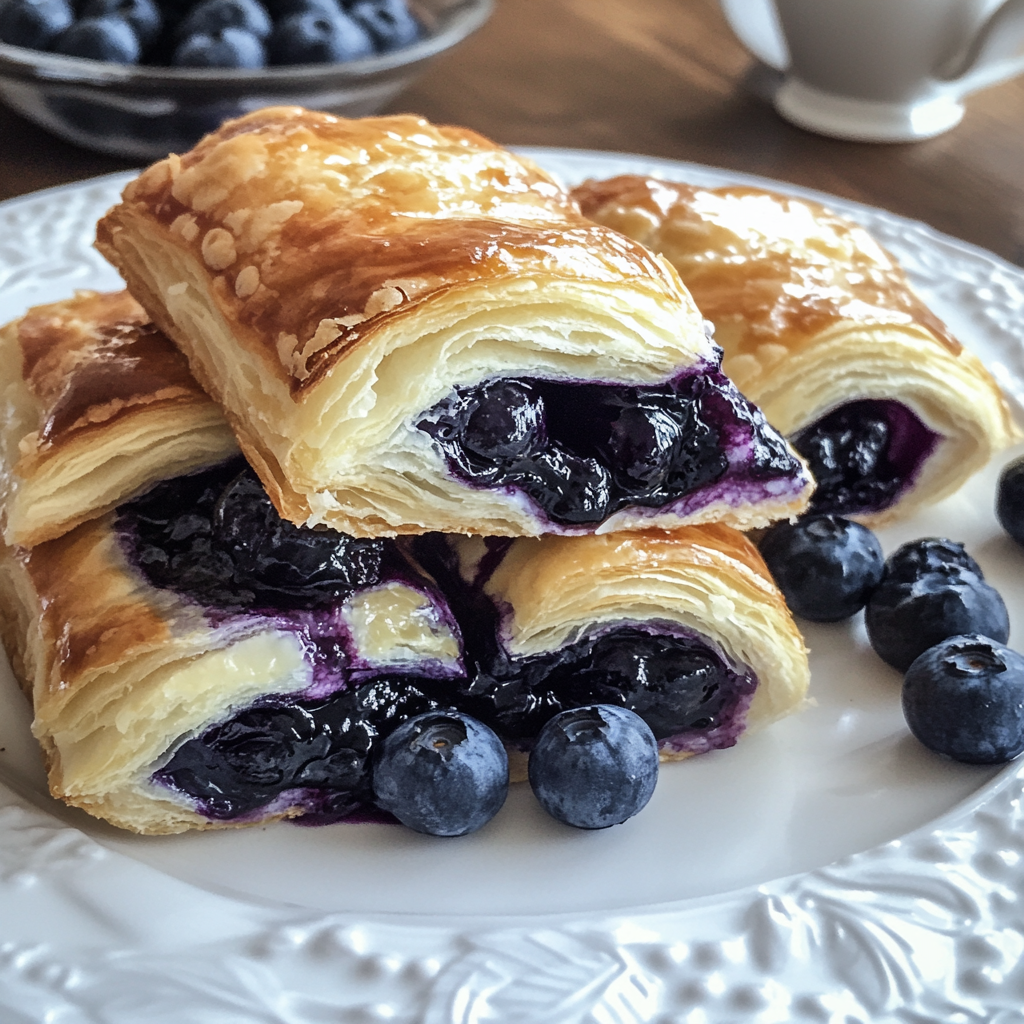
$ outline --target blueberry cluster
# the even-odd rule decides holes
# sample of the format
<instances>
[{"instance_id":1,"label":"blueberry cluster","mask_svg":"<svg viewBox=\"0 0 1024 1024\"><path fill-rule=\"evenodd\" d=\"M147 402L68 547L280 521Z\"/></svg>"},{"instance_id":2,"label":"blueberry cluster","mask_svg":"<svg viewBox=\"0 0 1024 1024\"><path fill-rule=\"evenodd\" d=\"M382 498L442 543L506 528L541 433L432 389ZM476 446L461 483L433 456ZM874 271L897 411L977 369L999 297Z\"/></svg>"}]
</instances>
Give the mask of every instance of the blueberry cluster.
<instances>
[{"instance_id":1,"label":"blueberry cluster","mask_svg":"<svg viewBox=\"0 0 1024 1024\"><path fill-rule=\"evenodd\" d=\"M1024 657L1005 647L1010 625L1002 596L984 580L981 568L959 543L943 538L924 538L902 545L883 564L880 544L868 528L833 515L825 515L774 526L762 537L759 548L793 612L816 621L838 621L865 607L865 622L872 647L885 662L904 673L903 706L909 729L929 748L967 763L1001 763L1024 752ZM1024 522L1024 488L1019 499L1012 490L1015 473L1006 473L1011 485L1000 489L1001 515Z\"/></svg>"},{"instance_id":2,"label":"blueberry cluster","mask_svg":"<svg viewBox=\"0 0 1024 1024\"><path fill-rule=\"evenodd\" d=\"M445 836L462 835L480 828L498 812L507 794L509 777L506 751L495 732L459 710L426 713L401 724L382 743L373 767L373 791L377 804L416 831ZM600 829L624 822L645 807L657 785L659 749L651 730L638 715L619 707L598 704L562 712L547 721L529 761L529 780L541 806L555 819L578 828Z\"/></svg>"},{"instance_id":3,"label":"blueberry cluster","mask_svg":"<svg viewBox=\"0 0 1024 1024\"><path fill-rule=\"evenodd\" d=\"M752 407L736 404L709 375L685 379L674 385L647 388L523 379L502 379L458 389L424 416L417 425L434 439L454 476L486 486L510 486L522 490L556 523L565 525L598 523L628 505L658 508L721 478L728 467L721 421L741 422L752 437L750 471L755 477L792 474L796 464L779 438L760 420Z\"/></svg>"},{"instance_id":4,"label":"blueberry cluster","mask_svg":"<svg viewBox=\"0 0 1024 1024\"><path fill-rule=\"evenodd\" d=\"M154 586L172 589L206 606L227 609L261 608L314 608L332 604L356 588L379 582L385 562L392 555L387 541L355 539L335 531L297 527L279 516L252 470L240 458L211 469L160 483L143 497L119 507L118 527L123 541L148 581Z\"/></svg>"},{"instance_id":5,"label":"blueberry cluster","mask_svg":"<svg viewBox=\"0 0 1024 1024\"><path fill-rule=\"evenodd\" d=\"M421 37L423 29L402 0L244 0L4 0L0 5L0 41L19 46L121 64L146 64L185 67L258 69L265 66L345 62L409 46Z\"/></svg>"},{"instance_id":6,"label":"blueberry cluster","mask_svg":"<svg viewBox=\"0 0 1024 1024\"><path fill-rule=\"evenodd\" d=\"M810 507L813 513L831 513L842 515L876 512L892 506L936 443L936 436L908 409L897 402L884 400L863 400L845 404L790 438L793 446L806 460L817 485Z\"/></svg>"},{"instance_id":7,"label":"blueberry cluster","mask_svg":"<svg viewBox=\"0 0 1024 1024\"><path fill-rule=\"evenodd\" d=\"M614 704L636 713L649 725L658 740L711 730L728 724L728 715L746 684L712 650L696 640L645 631L637 627L623 626L598 636L586 636L553 652L512 660L495 646L493 655L477 666L474 682L460 702L509 741L530 745L552 715L591 703Z\"/></svg>"}]
</instances>

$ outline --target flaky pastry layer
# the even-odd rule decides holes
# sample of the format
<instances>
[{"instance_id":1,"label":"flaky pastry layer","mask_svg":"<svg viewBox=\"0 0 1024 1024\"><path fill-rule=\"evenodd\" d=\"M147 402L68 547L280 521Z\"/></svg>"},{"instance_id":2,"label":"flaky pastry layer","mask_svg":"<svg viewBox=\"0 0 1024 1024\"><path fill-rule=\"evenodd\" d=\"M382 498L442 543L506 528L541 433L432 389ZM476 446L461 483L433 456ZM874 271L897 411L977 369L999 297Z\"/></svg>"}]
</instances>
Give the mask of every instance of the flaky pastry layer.
<instances>
[{"instance_id":1,"label":"flaky pastry layer","mask_svg":"<svg viewBox=\"0 0 1024 1024\"><path fill-rule=\"evenodd\" d=\"M704 333L702 318L670 264L618 233L584 219L559 185L539 168L467 130L434 126L413 116L349 120L294 108L271 108L228 123L184 156L161 160L131 184L98 226L97 246L118 268L154 320L185 352L195 375L221 405L280 513L297 524L323 524L359 536L437 531L505 535L587 531L548 521L521 491L468 485L456 479L416 420L457 388L502 376L659 385L688 370L717 365L717 352ZM746 527L798 512L808 496L798 487L756 503L728 502L687 516L692 521L722 518ZM678 524L680 516L632 507L617 514L614 529Z\"/></svg>"},{"instance_id":2,"label":"flaky pastry layer","mask_svg":"<svg viewBox=\"0 0 1024 1024\"><path fill-rule=\"evenodd\" d=\"M789 437L842 405L865 399L890 399L904 404L941 439L896 504L876 514L856 516L877 525L911 513L954 492L995 453L1021 437L999 386L974 354L964 348L912 290L903 271L863 228L813 202L742 185L710 189L626 174L606 181L587 181L572 192L585 215L654 249L674 264L702 312L716 325L716 339L724 350L723 368L775 427Z\"/></svg>"},{"instance_id":3,"label":"flaky pastry layer","mask_svg":"<svg viewBox=\"0 0 1024 1024\"><path fill-rule=\"evenodd\" d=\"M195 382L181 353L150 322L146 313L126 292L102 293L80 291L74 298L36 307L0 330L0 380L6 416L0 431L0 502L5 542L26 547L60 535L141 492L160 479L220 461L238 449L222 413Z\"/></svg>"}]
</instances>

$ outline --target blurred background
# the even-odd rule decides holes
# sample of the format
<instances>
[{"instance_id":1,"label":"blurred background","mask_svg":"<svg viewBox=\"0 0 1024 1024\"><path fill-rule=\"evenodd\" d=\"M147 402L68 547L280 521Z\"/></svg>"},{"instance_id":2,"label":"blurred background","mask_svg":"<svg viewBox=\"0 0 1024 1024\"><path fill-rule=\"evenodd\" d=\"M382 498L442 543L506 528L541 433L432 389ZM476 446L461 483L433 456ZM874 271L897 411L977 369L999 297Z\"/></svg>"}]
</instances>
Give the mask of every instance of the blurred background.
<instances>
[{"instance_id":1,"label":"blurred background","mask_svg":"<svg viewBox=\"0 0 1024 1024\"><path fill-rule=\"evenodd\" d=\"M751 56L731 31L717 0L498 0L491 18L465 41L437 57L418 79L385 106L385 112L415 112L437 122L465 125L509 146L536 145L621 151L681 159L765 175L890 209L982 246L1021 266L1024 260L1024 77L990 88L967 98L967 115L955 129L928 141L896 144L849 143L812 134L781 120L769 102L772 74ZM130 167L140 161L101 155L64 142L0 106L0 198Z\"/></svg>"}]
</instances>

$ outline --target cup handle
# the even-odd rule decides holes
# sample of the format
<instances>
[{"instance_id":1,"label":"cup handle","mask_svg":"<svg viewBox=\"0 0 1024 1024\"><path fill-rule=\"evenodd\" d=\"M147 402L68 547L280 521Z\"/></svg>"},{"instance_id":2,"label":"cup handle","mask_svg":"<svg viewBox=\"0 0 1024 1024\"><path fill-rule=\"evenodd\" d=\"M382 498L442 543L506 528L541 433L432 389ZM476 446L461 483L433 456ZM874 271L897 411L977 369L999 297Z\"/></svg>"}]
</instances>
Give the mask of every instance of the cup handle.
<instances>
[{"instance_id":1,"label":"cup handle","mask_svg":"<svg viewBox=\"0 0 1024 1024\"><path fill-rule=\"evenodd\" d=\"M786 70L790 63L789 52L773 0L720 0L722 11L731 29L745 47L763 63L781 72Z\"/></svg>"},{"instance_id":2,"label":"cup handle","mask_svg":"<svg viewBox=\"0 0 1024 1024\"><path fill-rule=\"evenodd\" d=\"M1006 0L979 29L967 47L956 54L937 69L936 77L956 86L960 95L965 95L1013 77L1024 72L1024 0Z\"/></svg>"}]
</instances>

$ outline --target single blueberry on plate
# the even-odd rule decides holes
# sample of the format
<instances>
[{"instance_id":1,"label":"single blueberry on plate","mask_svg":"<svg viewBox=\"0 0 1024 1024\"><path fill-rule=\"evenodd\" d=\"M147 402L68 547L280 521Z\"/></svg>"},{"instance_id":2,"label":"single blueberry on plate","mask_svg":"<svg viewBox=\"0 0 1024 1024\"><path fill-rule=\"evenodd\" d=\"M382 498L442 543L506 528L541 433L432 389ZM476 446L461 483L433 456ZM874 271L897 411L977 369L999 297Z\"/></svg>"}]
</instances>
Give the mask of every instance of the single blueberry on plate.
<instances>
[{"instance_id":1,"label":"single blueberry on plate","mask_svg":"<svg viewBox=\"0 0 1024 1024\"><path fill-rule=\"evenodd\" d=\"M792 612L812 621L831 622L850 617L864 606L883 576L884 558L880 544L871 529L833 514L805 518L794 524L786 522L777 523L766 532L759 543L761 554Z\"/></svg>"},{"instance_id":2,"label":"single blueberry on plate","mask_svg":"<svg viewBox=\"0 0 1024 1024\"><path fill-rule=\"evenodd\" d=\"M6 0L0 7L0 41L13 45L45 51L73 23L74 15L71 5L65 0Z\"/></svg>"},{"instance_id":3,"label":"single blueberry on plate","mask_svg":"<svg viewBox=\"0 0 1024 1024\"><path fill-rule=\"evenodd\" d=\"M410 45L420 37L421 29L419 24L409 11L404 0L357 0L350 8L351 17L362 25L371 35L378 49L382 52L386 52Z\"/></svg>"},{"instance_id":4,"label":"single blueberry on plate","mask_svg":"<svg viewBox=\"0 0 1024 1024\"><path fill-rule=\"evenodd\" d=\"M1001 527L1019 544L1024 545L1024 455L1007 464L1000 476L997 488L996 514Z\"/></svg>"},{"instance_id":5,"label":"single blueberry on plate","mask_svg":"<svg viewBox=\"0 0 1024 1024\"><path fill-rule=\"evenodd\" d=\"M128 22L138 38L140 45L144 48L153 44L159 35L163 26L163 15L154 0L88 0L81 12L81 18L118 17Z\"/></svg>"},{"instance_id":6,"label":"single blueberry on plate","mask_svg":"<svg viewBox=\"0 0 1024 1024\"><path fill-rule=\"evenodd\" d=\"M528 768L530 785L542 807L557 820L579 828L600 829L624 822L645 807L654 792L658 775L658 747L650 727L633 711L606 704L597 704L562 712L551 719L543 728L530 755Z\"/></svg>"},{"instance_id":7,"label":"single blueberry on plate","mask_svg":"<svg viewBox=\"0 0 1024 1024\"><path fill-rule=\"evenodd\" d=\"M235 29L245 31L263 41L271 34L272 22L265 8L256 0L201 0L175 28L175 34L178 40L197 35L212 35L227 29Z\"/></svg>"},{"instance_id":8,"label":"single blueberry on plate","mask_svg":"<svg viewBox=\"0 0 1024 1024\"><path fill-rule=\"evenodd\" d=\"M268 42L271 64L279 65L335 63L359 59L375 52L372 40L363 28L342 12L337 14L329 14L317 9L287 16L277 23Z\"/></svg>"},{"instance_id":9,"label":"single blueberry on plate","mask_svg":"<svg viewBox=\"0 0 1024 1024\"><path fill-rule=\"evenodd\" d=\"M509 783L507 754L497 735L485 725L458 710L428 712L405 721L386 737L374 761L372 783L376 804L416 831L436 836L459 836L478 830L496 814L506 799Z\"/></svg>"},{"instance_id":10,"label":"single blueberry on plate","mask_svg":"<svg viewBox=\"0 0 1024 1024\"><path fill-rule=\"evenodd\" d=\"M926 747L959 761L975 764L1001 764L1024 752L1024 656L982 635L971 634L951 637L922 653L909 667L904 680L902 695L903 710L910 730Z\"/></svg>"},{"instance_id":11,"label":"single blueberry on plate","mask_svg":"<svg viewBox=\"0 0 1024 1024\"><path fill-rule=\"evenodd\" d=\"M175 49L171 62L173 66L204 68L236 68L257 69L266 66L266 56L263 45L257 37L246 31L232 28L227 28L210 34L202 33L187 36Z\"/></svg>"},{"instance_id":12,"label":"single blueberry on plate","mask_svg":"<svg viewBox=\"0 0 1024 1024\"><path fill-rule=\"evenodd\" d=\"M76 22L61 35L54 46L54 51L65 55L129 65L137 64L141 55L140 43L131 25L121 17L86 17Z\"/></svg>"},{"instance_id":13,"label":"single blueberry on plate","mask_svg":"<svg viewBox=\"0 0 1024 1024\"><path fill-rule=\"evenodd\" d=\"M929 538L902 547L887 560L885 576L868 601L865 619L869 639L873 648L882 659L901 672L906 672L915 658L931 647L952 636L977 633L989 637L999 643L1005 643L1009 635L1009 621L1005 604L997 591L985 582L980 570L959 544L942 539Z\"/></svg>"}]
</instances>

